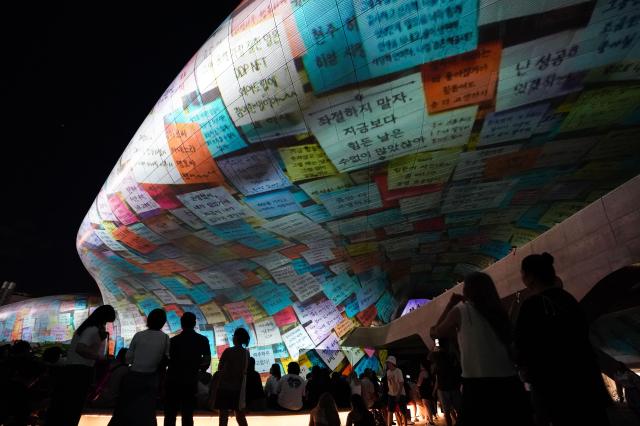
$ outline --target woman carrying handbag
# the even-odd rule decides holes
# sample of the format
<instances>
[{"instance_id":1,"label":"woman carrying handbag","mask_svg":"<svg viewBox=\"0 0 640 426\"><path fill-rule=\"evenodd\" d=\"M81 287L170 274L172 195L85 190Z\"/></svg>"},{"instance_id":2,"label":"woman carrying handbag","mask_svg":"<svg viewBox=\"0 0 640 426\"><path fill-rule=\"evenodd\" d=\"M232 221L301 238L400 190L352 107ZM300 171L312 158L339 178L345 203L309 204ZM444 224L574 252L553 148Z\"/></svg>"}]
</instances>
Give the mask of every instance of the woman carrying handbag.
<instances>
[{"instance_id":1,"label":"woman carrying handbag","mask_svg":"<svg viewBox=\"0 0 640 426\"><path fill-rule=\"evenodd\" d=\"M237 328L233 335L233 347L226 348L220 359L218 370L215 374L212 380L209 402L211 408L219 410L219 426L227 426L228 422L229 412L233 410L237 423L241 426L247 426L248 424L245 416L246 402L246 393L247 371L249 359L249 353L245 348L249 343L250 337L247 331L243 328Z\"/></svg>"}]
</instances>

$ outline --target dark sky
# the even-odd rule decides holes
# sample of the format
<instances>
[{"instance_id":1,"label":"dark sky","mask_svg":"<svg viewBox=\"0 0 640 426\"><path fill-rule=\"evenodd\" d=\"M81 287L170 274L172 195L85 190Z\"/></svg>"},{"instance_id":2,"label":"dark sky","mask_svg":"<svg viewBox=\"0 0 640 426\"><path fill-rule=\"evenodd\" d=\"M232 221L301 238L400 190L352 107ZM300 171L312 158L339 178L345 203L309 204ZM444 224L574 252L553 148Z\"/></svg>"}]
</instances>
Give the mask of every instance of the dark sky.
<instances>
[{"instance_id":1,"label":"dark sky","mask_svg":"<svg viewBox=\"0 0 640 426\"><path fill-rule=\"evenodd\" d=\"M127 1L60 3L54 2L22 2L12 16L16 19L13 27L3 29L3 66L9 75L1 82L4 116L1 146L2 217L0 221L0 281L11 280L18 284L17 290L39 295L84 291L97 292L97 287L82 265L75 251L75 237L79 224L117 159L150 109L183 66L238 3L233 0L198 1L167 3L144 0Z\"/></svg>"}]
</instances>

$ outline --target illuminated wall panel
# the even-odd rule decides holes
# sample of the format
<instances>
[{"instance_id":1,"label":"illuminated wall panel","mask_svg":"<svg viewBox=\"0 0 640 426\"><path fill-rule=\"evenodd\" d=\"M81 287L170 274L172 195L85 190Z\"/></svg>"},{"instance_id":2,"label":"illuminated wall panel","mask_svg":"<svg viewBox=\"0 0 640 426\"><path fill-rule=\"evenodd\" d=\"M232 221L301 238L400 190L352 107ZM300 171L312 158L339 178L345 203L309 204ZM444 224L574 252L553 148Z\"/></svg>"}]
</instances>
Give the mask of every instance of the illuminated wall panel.
<instances>
[{"instance_id":1,"label":"illuminated wall panel","mask_svg":"<svg viewBox=\"0 0 640 426\"><path fill-rule=\"evenodd\" d=\"M20 340L38 343L69 343L77 326L81 324L95 308L101 304L98 298L94 296L78 295L58 295L25 300L0 307L0 342L9 342Z\"/></svg>"},{"instance_id":2,"label":"illuminated wall panel","mask_svg":"<svg viewBox=\"0 0 640 426\"><path fill-rule=\"evenodd\" d=\"M96 197L80 229L76 246L83 262L98 283L105 301L117 307L124 345L143 326L146 313L159 306L168 311L167 333L179 331L179 316L186 311L195 312L200 329L218 355L228 344L227 336L239 325L248 328L252 337L250 349L262 373L274 362L299 358L305 368L317 363L334 369L379 367L385 355L366 348L344 348L339 344L354 327L391 321L408 298L432 298L471 271L485 268L638 173L640 166L640 57L640 8L631 2L442 0L396 1L339 0L244 1L197 52L149 113Z\"/></svg>"}]
</instances>

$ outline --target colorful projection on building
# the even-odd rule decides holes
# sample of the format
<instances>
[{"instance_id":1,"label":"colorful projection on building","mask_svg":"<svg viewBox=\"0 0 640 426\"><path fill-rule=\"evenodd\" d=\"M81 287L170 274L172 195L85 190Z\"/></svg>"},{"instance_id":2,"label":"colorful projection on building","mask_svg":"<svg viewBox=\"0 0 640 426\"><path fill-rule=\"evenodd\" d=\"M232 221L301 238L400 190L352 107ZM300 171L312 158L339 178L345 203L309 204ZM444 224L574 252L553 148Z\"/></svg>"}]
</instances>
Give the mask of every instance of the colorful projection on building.
<instances>
[{"instance_id":1,"label":"colorful projection on building","mask_svg":"<svg viewBox=\"0 0 640 426\"><path fill-rule=\"evenodd\" d=\"M98 297L82 295L58 295L25 300L0 307L0 342L9 342L20 340L38 343L69 343L75 330L101 302Z\"/></svg>"},{"instance_id":2,"label":"colorful projection on building","mask_svg":"<svg viewBox=\"0 0 640 426\"><path fill-rule=\"evenodd\" d=\"M640 171L640 5L627 1L361 0L244 0L193 57L147 116L98 194L78 232L77 251L101 289L105 302L116 306L124 345L144 324L144 315L160 306L168 312L167 332L178 332L181 312L195 313L201 330L218 354L228 345L228 335L240 325L252 334L251 351L262 373L273 363L298 359L306 368L316 363L338 370L378 368L384 355L367 348L345 348L339 344L354 327L385 323L396 317L407 298L431 298L454 284L468 272L482 269L528 242Z\"/></svg>"}]
</instances>

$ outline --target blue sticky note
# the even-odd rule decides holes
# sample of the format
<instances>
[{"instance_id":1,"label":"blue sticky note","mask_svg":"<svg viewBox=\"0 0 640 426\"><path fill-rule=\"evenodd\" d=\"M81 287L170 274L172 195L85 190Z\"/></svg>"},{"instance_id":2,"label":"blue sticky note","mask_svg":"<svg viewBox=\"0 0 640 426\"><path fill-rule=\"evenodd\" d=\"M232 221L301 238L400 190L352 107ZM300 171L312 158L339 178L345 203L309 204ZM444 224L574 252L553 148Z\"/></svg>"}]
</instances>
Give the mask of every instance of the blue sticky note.
<instances>
[{"instance_id":1,"label":"blue sticky note","mask_svg":"<svg viewBox=\"0 0 640 426\"><path fill-rule=\"evenodd\" d=\"M277 358L288 358L289 354L284 343L281 342L276 344L272 345L273 349L274 357Z\"/></svg>"},{"instance_id":2,"label":"blue sticky note","mask_svg":"<svg viewBox=\"0 0 640 426\"><path fill-rule=\"evenodd\" d=\"M325 207L333 217L337 217L346 216L354 213L382 207L382 202L379 190L374 182L369 184L364 184L336 191L317 195Z\"/></svg>"},{"instance_id":3,"label":"blue sticky note","mask_svg":"<svg viewBox=\"0 0 640 426\"><path fill-rule=\"evenodd\" d=\"M338 305L352 294L358 291L360 287L353 277L350 276L346 273L342 273L337 276L326 279L322 284L325 295L336 305Z\"/></svg>"},{"instance_id":4,"label":"blue sticky note","mask_svg":"<svg viewBox=\"0 0 640 426\"><path fill-rule=\"evenodd\" d=\"M359 313L361 309L360 308L358 300L356 296L355 295L350 297L345 301L345 311L348 317L352 318Z\"/></svg>"},{"instance_id":5,"label":"blue sticky note","mask_svg":"<svg viewBox=\"0 0 640 426\"><path fill-rule=\"evenodd\" d=\"M391 317L398 305L396 301L391 294L387 291L385 291L375 305L376 305L378 316L382 321L386 323L390 321Z\"/></svg>"},{"instance_id":6,"label":"blue sticky note","mask_svg":"<svg viewBox=\"0 0 640 426\"><path fill-rule=\"evenodd\" d=\"M291 263L294 269L297 274L301 275L308 272L315 275L316 274L324 273L326 268L320 263L312 265L308 264L305 259L301 258L296 258L298 259L293 259Z\"/></svg>"},{"instance_id":7,"label":"blue sticky note","mask_svg":"<svg viewBox=\"0 0 640 426\"><path fill-rule=\"evenodd\" d=\"M178 315L175 311L168 311L167 314L167 322L172 333L174 333L181 329L180 317Z\"/></svg>"},{"instance_id":8,"label":"blue sticky note","mask_svg":"<svg viewBox=\"0 0 640 426\"><path fill-rule=\"evenodd\" d=\"M196 123L200 125L201 131L211 154L214 158L226 154L239 150L247 146L233 123L221 98L217 98L211 102L204 104L192 104L184 111L172 117L176 123Z\"/></svg>"},{"instance_id":9,"label":"blue sticky note","mask_svg":"<svg viewBox=\"0 0 640 426\"><path fill-rule=\"evenodd\" d=\"M315 93L326 91L352 83L369 79L370 74L355 16L352 0L300 2L300 6L294 8L294 15L300 35L307 50L302 59L306 71Z\"/></svg>"},{"instance_id":10,"label":"blue sticky note","mask_svg":"<svg viewBox=\"0 0 640 426\"><path fill-rule=\"evenodd\" d=\"M151 311L158 308L161 308L161 305L153 298L149 297L139 301L137 304L146 316L148 316Z\"/></svg>"},{"instance_id":11,"label":"blue sticky note","mask_svg":"<svg viewBox=\"0 0 640 426\"><path fill-rule=\"evenodd\" d=\"M196 304L203 304L209 302L215 298L215 292L206 285L199 285L195 286L190 290L189 295Z\"/></svg>"},{"instance_id":12,"label":"blue sticky note","mask_svg":"<svg viewBox=\"0 0 640 426\"><path fill-rule=\"evenodd\" d=\"M251 290L251 295L257 300L267 313L269 315L273 315L292 304L290 291L287 287L273 283L272 281L265 281L257 286L254 286Z\"/></svg>"},{"instance_id":13,"label":"blue sticky note","mask_svg":"<svg viewBox=\"0 0 640 426\"><path fill-rule=\"evenodd\" d=\"M184 312L189 312L194 314L199 325L206 325L207 323L206 317L204 315L197 306L193 305L180 305L180 306Z\"/></svg>"},{"instance_id":14,"label":"blue sticky note","mask_svg":"<svg viewBox=\"0 0 640 426\"><path fill-rule=\"evenodd\" d=\"M74 308L76 310L80 310L87 309L87 299L78 299L75 301Z\"/></svg>"},{"instance_id":15,"label":"blue sticky note","mask_svg":"<svg viewBox=\"0 0 640 426\"><path fill-rule=\"evenodd\" d=\"M210 350L213 353L215 353L215 339L213 330L198 330L198 333L204 336L208 339Z\"/></svg>"},{"instance_id":16,"label":"blue sticky note","mask_svg":"<svg viewBox=\"0 0 640 426\"><path fill-rule=\"evenodd\" d=\"M244 318L240 318L224 325L224 328L230 342L234 333L237 328L244 328L249 333L250 337L250 341L248 347L252 347L256 346L257 342L255 334L252 328L246 322Z\"/></svg>"},{"instance_id":17,"label":"blue sticky note","mask_svg":"<svg viewBox=\"0 0 640 426\"><path fill-rule=\"evenodd\" d=\"M239 242L244 245L257 250L262 251L272 249L283 245L283 242L269 233L264 231L256 231L254 236L246 238L240 239Z\"/></svg>"},{"instance_id":18,"label":"blue sticky note","mask_svg":"<svg viewBox=\"0 0 640 426\"><path fill-rule=\"evenodd\" d=\"M401 215L401 211L398 207L393 209L388 209L384 211L367 216L367 221L370 227L375 228L379 228L390 225L402 222L406 219Z\"/></svg>"},{"instance_id":19,"label":"blue sticky note","mask_svg":"<svg viewBox=\"0 0 640 426\"><path fill-rule=\"evenodd\" d=\"M207 225L206 228L220 238L229 241L234 241L246 238L253 237L256 233L252 226L243 220L242 219L215 225Z\"/></svg>"},{"instance_id":20,"label":"blue sticky note","mask_svg":"<svg viewBox=\"0 0 640 426\"><path fill-rule=\"evenodd\" d=\"M371 357L365 355L360 361L354 368L357 374L360 375L368 368L372 369L378 375L381 371L381 367L380 363L378 359L375 355Z\"/></svg>"},{"instance_id":21,"label":"blue sticky note","mask_svg":"<svg viewBox=\"0 0 640 426\"><path fill-rule=\"evenodd\" d=\"M416 2L403 2L399 1L377 2L356 0L355 12L371 76L375 77L399 71L422 64L473 50L477 47L478 32L477 27L477 0L431 0Z\"/></svg>"},{"instance_id":22,"label":"blue sticky note","mask_svg":"<svg viewBox=\"0 0 640 426\"><path fill-rule=\"evenodd\" d=\"M322 223L331 220L333 218L326 208L323 205L314 204L313 205L302 208L302 213L310 219L317 223Z\"/></svg>"},{"instance_id":23,"label":"blue sticky note","mask_svg":"<svg viewBox=\"0 0 640 426\"><path fill-rule=\"evenodd\" d=\"M159 279L160 284L161 284L168 290L173 294L177 296L185 295L189 293L189 289L179 280L175 278L167 277L169 278L163 278Z\"/></svg>"},{"instance_id":24,"label":"blue sticky note","mask_svg":"<svg viewBox=\"0 0 640 426\"><path fill-rule=\"evenodd\" d=\"M279 190L257 195L244 197L245 202L263 218L270 218L280 216L299 211L300 207L296 202L292 194L289 190Z\"/></svg>"}]
</instances>

